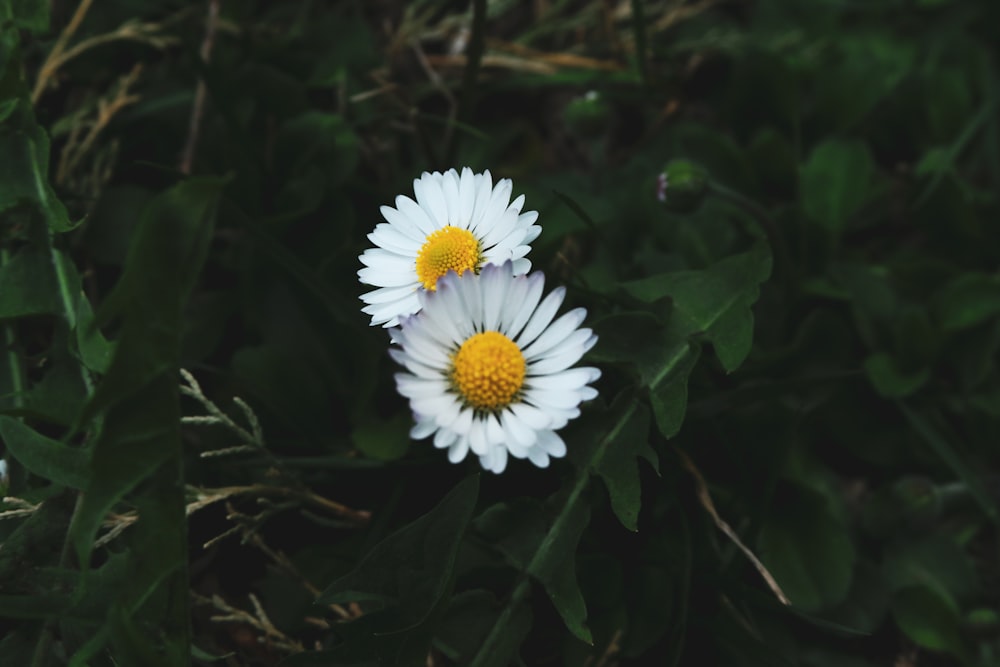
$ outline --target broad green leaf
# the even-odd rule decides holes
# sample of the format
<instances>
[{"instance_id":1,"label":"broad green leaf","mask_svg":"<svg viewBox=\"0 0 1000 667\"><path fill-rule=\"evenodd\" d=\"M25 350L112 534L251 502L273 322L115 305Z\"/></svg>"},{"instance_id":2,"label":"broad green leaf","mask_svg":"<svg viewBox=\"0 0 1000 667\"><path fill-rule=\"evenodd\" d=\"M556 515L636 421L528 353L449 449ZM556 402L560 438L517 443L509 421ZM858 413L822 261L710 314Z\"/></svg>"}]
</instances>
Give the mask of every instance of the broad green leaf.
<instances>
[{"instance_id":1,"label":"broad green leaf","mask_svg":"<svg viewBox=\"0 0 1000 667\"><path fill-rule=\"evenodd\" d=\"M954 602L932 588L915 586L898 591L892 601L892 614L899 628L913 641L919 646L936 651L946 651L960 657L965 655L966 651L961 634L959 611Z\"/></svg>"},{"instance_id":2,"label":"broad green leaf","mask_svg":"<svg viewBox=\"0 0 1000 667\"><path fill-rule=\"evenodd\" d=\"M49 141L43 130L34 124L22 130L10 131L0 130L0 154L4 155L4 159L0 164L0 213L24 203L32 205L54 231L63 232L72 229L75 225L71 223L64 205L56 196L48 180L49 150Z\"/></svg>"},{"instance_id":3,"label":"broad green leaf","mask_svg":"<svg viewBox=\"0 0 1000 667\"><path fill-rule=\"evenodd\" d=\"M576 581L575 554L578 542L589 520L589 507L583 502L573 502L564 507L547 531L539 505L525 498L493 506L476 519L475 524L478 532L490 541L510 564L534 576L544 588L569 629L583 641L592 642L590 631L585 625L586 606ZM505 613L512 613L509 606Z\"/></svg>"},{"instance_id":4,"label":"broad green leaf","mask_svg":"<svg viewBox=\"0 0 1000 667\"><path fill-rule=\"evenodd\" d=\"M875 175L875 165L867 146L862 142L831 139L817 146L810 155L800 173L800 196L803 208L809 218L822 225L835 237L839 237L850 219L867 201L870 195L872 182Z\"/></svg>"},{"instance_id":5,"label":"broad green leaf","mask_svg":"<svg viewBox=\"0 0 1000 667\"><path fill-rule=\"evenodd\" d=\"M637 458L644 458L658 472L658 459L655 451L648 444L650 421L649 410L643 405L639 405L632 417L614 436L609 445L593 463L595 472L602 478L608 490L612 508L618 518L628 530L636 531L641 499L641 490Z\"/></svg>"},{"instance_id":6,"label":"broad green leaf","mask_svg":"<svg viewBox=\"0 0 1000 667\"><path fill-rule=\"evenodd\" d=\"M62 312L62 303L60 299L58 286L54 278L52 262L46 251L31 245L22 248L0 267L0 319L8 319L41 314L57 314Z\"/></svg>"},{"instance_id":7,"label":"broad green leaf","mask_svg":"<svg viewBox=\"0 0 1000 667\"><path fill-rule=\"evenodd\" d=\"M918 412L902 401L898 401L897 405L914 431L923 439L933 452L957 477L961 479L986 515L996 525L1000 526L1000 504L990 492L981 476L981 473L972 466L950 440L941 434L928 420L928 411Z\"/></svg>"},{"instance_id":8,"label":"broad green leaf","mask_svg":"<svg viewBox=\"0 0 1000 667\"><path fill-rule=\"evenodd\" d=\"M663 274L624 284L624 289L633 296L646 302L653 302L668 296L673 302L669 325L670 331L676 336L703 336L710 341L724 369L731 373L743 362L750 350L753 334L753 314L750 308L759 296L759 284L769 277L771 270L771 252L765 243L758 242L747 252L727 258L704 270L684 271ZM657 384L654 377L650 384Z\"/></svg>"},{"instance_id":9,"label":"broad green leaf","mask_svg":"<svg viewBox=\"0 0 1000 667\"><path fill-rule=\"evenodd\" d=\"M497 621L500 607L493 594L484 590L471 590L454 596L434 640L434 645L456 664L465 664L481 645L483 640ZM512 661L522 641L531 629L532 613L529 605L523 603L514 610L502 643L491 655L489 662L483 663L483 667L507 667Z\"/></svg>"},{"instance_id":10,"label":"broad green leaf","mask_svg":"<svg viewBox=\"0 0 1000 667\"><path fill-rule=\"evenodd\" d=\"M951 281L931 296L931 312L945 331L959 331L973 327L1000 314L1000 278L980 273L966 273Z\"/></svg>"},{"instance_id":11,"label":"broad green leaf","mask_svg":"<svg viewBox=\"0 0 1000 667\"><path fill-rule=\"evenodd\" d=\"M50 3L40 0L7 0L0 4L0 21L11 20L16 27L33 31L37 33L47 30L49 25L49 11Z\"/></svg>"},{"instance_id":12,"label":"broad green leaf","mask_svg":"<svg viewBox=\"0 0 1000 667\"><path fill-rule=\"evenodd\" d=\"M863 365L867 376L878 394L887 398L901 398L909 395L920 389L930 379L930 368L923 368L914 372L907 373L899 370L895 360L888 354L881 352L868 356Z\"/></svg>"},{"instance_id":13,"label":"broad green leaf","mask_svg":"<svg viewBox=\"0 0 1000 667\"><path fill-rule=\"evenodd\" d=\"M99 326L118 316L123 320L121 336L107 375L99 385L84 415L85 420L117 400L122 399L164 373L173 374L177 364L177 338L180 334L181 308L197 278L211 238L217 202L225 179L207 177L186 180L153 199L143 212L138 231L129 250L123 275L97 311L92 327Z\"/></svg>"},{"instance_id":14,"label":"broad green leaf","mask_svg":"<svg viewBox=\"0 0 1000 667\"><path fill-rule=\"evenodd\" d=\"M825 609L841 602L849 591L855 559L854 545L845 526L832 516L822 496L806 488L797 488L788 497L777 500L765 518L758 540L759 556L794 605L807 612Z\"/></svg>"},{"instance_id":15,"label":"broad green leaf","mask_svg":"<svg viewBox=\"0 0 1000 667\"><path fill-rule=\"evenodd\" d=\"M78 447L71 447L42 435L20 421L9 416L0 416L0 435L5 445L19 462L32 472L55 483L78 489L84 489L88 482L89 457L88 451Z\"/></svg>"},{"instance_id":16,"label":"broad green leaf","mask_svg":"<svg viewBox=\"0 0 1000 667\"><path fill-rule=\"evenodd\" d=\"M422 622L445 593L452 575L459 544L473 512L478 494L479 476L472 476L460 483L431 511L385 538L370 551L353 571L333 582L316 601L320 604L344 603L361 600L381 602L383 615L378 628L372 628L372 632L394 632L415 626Z\"/></svg>"},{"instance_id":17,"label":"broad green leaf","mask_svg":"<svg viewBox=\"0 0 1000 667\"><path fill-rule=\"evenodd\" d=\"M667 362L653 379L655 383L650 387L649 399L658 429L665 438L672 438L679 432L685 416L688 402L688 379L700 355L700 347L687 343L683 343L668 351Z\"/></svg>"},{"instance_id":18,"label":"broad green leaf","mask_svg":"<svg viewBox=\"0 0 1000 667\"><path fill-rule=\"evenodd\" d=\"M590 508L585 502L577 502L568 506L558 518L559 530L553 528L542 543L528 567L528 572L542 584L554 606L572 633L585 642L593 643L591 632L585 623L587 613L585 603L576 579L575 554L579 540L590 519Z\"/></svg>"},{"instance_id":19,"label":"broad green leaf","mask_svg":"<svg viewBox=\"0 0 1000 667\"><path fill-rule=\"evenodd\" d=\"M887 549L882 566L882 576L885 583L891 590L896 591L909 587L918 586L932 589L943 598L955 600L973 598L982 586L972 560L962 547L955 539L942 536L926 536L916 538L911 542L895 545Z\"/></svg>"},{"instance_id":20,"label":"broad green leaf","mask_svg":"<svg viewBox=\"0 0 1000 667\"><path fill-rule=\"evenodd\" d=\"M87 565L98 526L113 505L166 461L180 458L177 376L182 306L197 277L212 233L215 205L224 181L213 177L184 181L157 197L145 210L130 251L122 277L101 308L105 321L113 316L122 316L121 334L108 373L96 389L81 418L81 424L102 413L105 423L93 446L90 481L71 528L72 538L80 563Z\"/></svg>"}]
</instances>

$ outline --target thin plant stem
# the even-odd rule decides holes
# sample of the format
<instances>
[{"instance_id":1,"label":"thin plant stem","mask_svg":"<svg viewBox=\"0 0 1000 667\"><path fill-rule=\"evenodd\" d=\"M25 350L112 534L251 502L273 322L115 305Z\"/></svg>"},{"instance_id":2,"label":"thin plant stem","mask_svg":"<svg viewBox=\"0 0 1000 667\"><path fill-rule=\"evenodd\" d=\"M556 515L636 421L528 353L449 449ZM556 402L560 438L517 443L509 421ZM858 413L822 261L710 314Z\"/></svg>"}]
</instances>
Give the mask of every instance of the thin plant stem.
<instances>
[{"instance_id":1,"label":"thin plant stem","mask_svg":"<svg viewBox=\"0 0 1000 667\"><path fill-rule=\"evenodd\" d=\"M459 121L466 118L472 105L476 81L485 49L485 35L487 11L487 0L473 0L472 7L473 14L470 40L466 52L466 63L461 82L461 95L456 116ZM458 135L450 125L447 131L445 157L449 165L453 163L457 152Z\"/></svg>"},{"instance_id":2,"label":"thin plant stem","mask_svg":"<svg viewBox=\"0 0 1000 667\"><path fill-rule=\"evenodd\" d=\"M65 61L62 56L70 40L79 27L94 0L81 0L69 23L63 30L52 49L41 66L31 96L32 104L36 104L43 93L48 81L58 68Z\"/></svg>"},{"instance_id":3,"label":"thin plant stem","mask_svg":"<svg viewBox=\"0 0 1000 667\"><path fill-rule=\"evenodd\" d=\"M207 88L203 75L198 82L192 107L188 136L178 170L185 174L190 174L194 163L207 94ZM203 66L207 66L213 49L220 8L221 0L209 0L205 34L200 51L200 56Z\"/></svg>"}]
</instances>

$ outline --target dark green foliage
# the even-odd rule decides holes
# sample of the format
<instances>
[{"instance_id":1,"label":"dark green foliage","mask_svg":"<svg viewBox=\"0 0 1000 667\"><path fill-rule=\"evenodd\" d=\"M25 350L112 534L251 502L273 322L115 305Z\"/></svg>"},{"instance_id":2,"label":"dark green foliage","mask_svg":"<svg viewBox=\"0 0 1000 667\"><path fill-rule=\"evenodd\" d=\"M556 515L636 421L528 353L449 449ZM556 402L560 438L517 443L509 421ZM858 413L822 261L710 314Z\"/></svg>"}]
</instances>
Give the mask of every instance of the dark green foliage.
<instances>
[{"instance_id":1,"label":"dark green foliage","mask_svg":"<svg viewBox=\"0 0 1000 667\"><path fill-rule=\"evenodd\" d=\"M1000 649L1000 131L1000 5L993 0L677 2L224 2L0 0L0 665L16 667L446 665L658 665L852 667L887 665L996 667ZM560 432L570 451L543 470L513 458L502 476L481 473L474 457L454 467L427 441L411 441L412 413L395 389L389 337L360 312L357 269L382 205L392 205L421 172L465 167L510 179L543 230L528 256L550 289L567 286L566 309L584 306L599 341L580 364L600 367L599 394Z\"/></svg>"}]
</instances>

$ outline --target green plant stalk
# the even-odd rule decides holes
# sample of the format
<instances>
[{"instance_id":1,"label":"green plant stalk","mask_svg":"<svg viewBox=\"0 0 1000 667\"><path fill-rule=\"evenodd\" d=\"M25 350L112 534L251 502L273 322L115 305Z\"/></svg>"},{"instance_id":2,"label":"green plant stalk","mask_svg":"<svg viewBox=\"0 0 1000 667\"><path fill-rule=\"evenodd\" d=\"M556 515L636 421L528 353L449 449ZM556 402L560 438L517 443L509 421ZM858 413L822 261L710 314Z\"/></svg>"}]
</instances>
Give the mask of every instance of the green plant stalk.
<instances>
[{"instance_id":1,"label":"green plant stalk","mask_svg":"<svg viewBox=\"0 0 1000 667\"><path fill-rule=\"evenodd\" d=\"M15 407L23 408L24 394L24 375L21 360L15 348L16 342L16 336L12 322L4 325L5 341L13 391L13 399ZM4 247L0 249L0 266L4 266L10 261L11 257L9 248Z\"/></svg>"},{"instance_id":2,"label":"green plant stalk","mask_svg":"<svg viewBox=\"0 0 1000 667\"><path fill-rule=\"evenodd\" d=\"M466 63L461 82L461 94L455 119L462 121L466 117L471 106L476 81L485 49L485 33L487 13L487 0L473 0L472 10L473 14L470 40L466 52ZM449 128L449 133L447 139L447 147L444 153L447 163L446 168L454 162L457 149L458 140L453 128Z\"/></svg>"},{"instance_id":3,"label":"green plant stalk","mask_svg":"<svg viewBox=\"0 0 1000 667\"><path fill-rule=\"evenodd\" d=\"M71 333L76 331L78 323L77 321L74 294L74 289L55 248L53 231L48 229L48 248L59 290L66 322ZM79 368L88 398L92 396L94 392L93 380L88 371L80 361Z\"/></svg>"},{"instance_id":4,"label":"green plant stalk","mask_svg":"<svg viewBox=\"0 0 1000 667\"><path fill-rule=\"evenodd\" d=\"M579 501L590 480L591 464L581 469L575 482L559 514L539 546L511 595L509 600L469 667L480 667L493 657L504 634L513 614L520 603L525 600L531 588L531 582L528 574L540 568L549 549L556 538L564 529L564 525L572 514L572 510ZM603 439L590 460L594 462L599 460L608 446L625 426L634 413L636 404L633 402Z\"/></svg>"},{"instance_id":5,"label":"green plant stalk","mask_svg":"<svg viewBox=\"0 0 1000 667\"><path fill-rule=\"evenodd\" d=\"M725 201L733 204L748 214L758 224L760 229L747 229L751 235L759 238L763 234L775 254L776 264L776 270L787 282L793 278L791 258L788 247L775 222L763 207L744 195L734 190L728 188L710 179L708 183L708 189L710 193Z\"/></svg>"}]
</instances>

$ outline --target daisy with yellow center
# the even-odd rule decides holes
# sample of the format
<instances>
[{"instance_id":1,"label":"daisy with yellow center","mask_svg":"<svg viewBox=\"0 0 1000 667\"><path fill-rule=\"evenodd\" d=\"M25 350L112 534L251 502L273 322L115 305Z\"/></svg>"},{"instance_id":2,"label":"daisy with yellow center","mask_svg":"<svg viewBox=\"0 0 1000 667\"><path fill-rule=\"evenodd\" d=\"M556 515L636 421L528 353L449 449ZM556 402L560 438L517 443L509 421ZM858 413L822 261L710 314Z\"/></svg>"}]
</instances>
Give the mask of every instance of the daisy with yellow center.
<instances>
[{"instance_id":1,"label":"daisy with yellow center","mask_svg":"<svg viewBox=\"0 0 1000 667\"><path fill-rule=\"evenodd\" d=\"M601 376L598 368L572 367L598 340L589 328L580 328L587 312L580 307L554 319L566 289L558 288L543 298L544 276L540 273L514 276L510 261L500 266L487 264L480 272L449 273L436 280L435 290L419 292L420 313L402 319L400 327L391 331L395 345L389 354L406 370L395 375L399 392L409 400L416 422L410 433L415 440L433 436L434 447L448 450L449 460L459 463L471 450L485 469L498 473L505 469L509 455L545 468L551 459L565 456L567 446L556 432L580 414L579 403L595 398L598 392L589 385Z\"/></svg>"},{"instance_id":2,"label":"daisy with yellow center","mask_svg":"<svg viewBox=\"0 0 1000 667\"><path fill-rule=\"evenodd\" d=\"M542 229L536 223L538 212L521 212L524 202L524 195L510 201L513 186L509 179L502 179L494 186L490 172L475 174L467 167L460 174L454 169L444 173L425 173L414 181L415 200L402 195L396 198L395 207L383 206L380 210L386 222L378 224L368 237L376 247L367 250L359 257L364 267L358 271L360 282L377 288L362 295L363 311L371 316L371 324L391 327L398 324L400 317L415 313L420 309L419 292L436 290L438 280L450 271L460 275L469 272L476 274L487 264L500 264L510 259L513 273L519 275L529 272L531 264L525 257Z\"/></svg>"}]
</instances>

